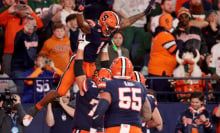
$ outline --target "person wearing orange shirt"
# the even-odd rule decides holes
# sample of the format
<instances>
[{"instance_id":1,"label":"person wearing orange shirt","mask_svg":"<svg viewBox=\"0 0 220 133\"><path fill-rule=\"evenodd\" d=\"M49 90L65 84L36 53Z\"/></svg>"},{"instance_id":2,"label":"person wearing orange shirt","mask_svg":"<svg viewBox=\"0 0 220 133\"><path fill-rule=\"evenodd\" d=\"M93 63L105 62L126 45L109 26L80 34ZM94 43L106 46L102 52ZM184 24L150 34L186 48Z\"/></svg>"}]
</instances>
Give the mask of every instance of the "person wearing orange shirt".
<instances>
[{"instance_id":1,"label":"person wearing orange shirt","mask_svg":"<svg viewBox=\"0 0 220 133\"><path fill-rule=\"evenodd\" d=\"M67 35L65 35L65 26L63 24L59 23L58 23L54 25L54 28L52 37L47 40L42 48L40 52L41 53L45 54L46 56L54 62L55 66L56 67L63 71L65 71L66 66L68 65L71 54L70 41Z\"/></svg>"},{"instance_id":2,"label":"person wearing orange shirt","mask_svg":"<svg viewBox=\"0 0 220 133\"><path fill-rule=\"evenodd\" d=\"M2 58L3 64L3 71L9 75L10 75L11 69L11 63L12 55L14 52L14 42L16 34L16 33L24 28L24 23L27 15L30 15L35 18L37 24L37 28L41 28L43 27L43 23L40 18L36 15L28 5L24 4L23 5L22 4L23 8L18 8L19 6L21 7L21 4L14 4L7 10L0 14L0 25L5 27L5 36L4 53Z\"/></svg>"},{"instance_id":3,"label":"person wearing orange shirt","mask_svg":"<svg viewBox=\"0 0 220 133\"><path fill-rule=\"evenodd\" d=\"M174 37L169 31L172 27L172 23L173 19L171 15L167 13L164 13L159 19L159 27L156 28L156 31L153 39L152 46L150 54L150 58L148 66L148 70L149 76L160 76L158 77L167 76L171 76L174 69L175 69L177 62L176 63L175 53L177 49L177 45ZM151 85L153 85L149 88L153 88L156 91L171 91L170 85L167 79L155 79ZM168 97L164 95L161 95L157 94L158 98L157 98L159 101L164 100L171 100L169 95L169 97Z\"/></svg>"}]
</instances>

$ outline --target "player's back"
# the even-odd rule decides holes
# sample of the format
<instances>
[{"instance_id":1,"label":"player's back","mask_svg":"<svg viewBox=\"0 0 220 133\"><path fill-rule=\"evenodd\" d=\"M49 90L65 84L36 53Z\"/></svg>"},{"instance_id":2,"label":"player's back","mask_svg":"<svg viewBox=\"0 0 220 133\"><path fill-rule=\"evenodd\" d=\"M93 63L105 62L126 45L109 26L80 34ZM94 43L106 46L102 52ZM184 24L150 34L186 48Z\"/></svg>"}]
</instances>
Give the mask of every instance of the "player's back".
<instances>
[{"instance_id":1,"label":"player's back","mask_svg":"<svg viewBox=\"0 0 220 133\"><path fill-rule=\"evenodd\" d=\"M76 105L74 117L73 121L74 125L74 129L84 130L89 131L92 123L92 117L94 113L96 107L98 103L98 90L96 84L91 79L87 78L85 82L86 85L83 88L85 95L83 96L80 95L79 92L77 93L76 100Z\"/></svg>"},{"instance_id":2,"label":"player's back","mask_svg":"<svg viewBox=\"0 0 220 133\"><path fill-rule=\"evenodd\" d=\"M111 94L112 99L111 104L108 110L105 114L105 126L106 128L110 127L119 126L122 124L129 124L134 126L141 127L142 120L141 117L140 113L142 106L145 101L146 94L146 90L144 86L141 84L137 82L120 79L114 79L106 82L106 87L103 91L108 92Z\"/></svg>"},{"instance_id":3,"label":"player's back","mask_svg":"<svg viewBox=\"0 0 220 133\"><path fill-rule=\"evenodd\" d=\"M95 61L99 54L101 50L107 43L108 42L108 38L106 38L102 35L101 28L98 23L98 22L90 20L87 20L87 22L91 28L91 32L90 34L86 34L86 41L91 42L85 47L84 56L84 61L91 63L95 62ZM80 41L80 38L84 38L80 36L82 35L80 33L79 38Z\"/></svg>"}]
</instances>

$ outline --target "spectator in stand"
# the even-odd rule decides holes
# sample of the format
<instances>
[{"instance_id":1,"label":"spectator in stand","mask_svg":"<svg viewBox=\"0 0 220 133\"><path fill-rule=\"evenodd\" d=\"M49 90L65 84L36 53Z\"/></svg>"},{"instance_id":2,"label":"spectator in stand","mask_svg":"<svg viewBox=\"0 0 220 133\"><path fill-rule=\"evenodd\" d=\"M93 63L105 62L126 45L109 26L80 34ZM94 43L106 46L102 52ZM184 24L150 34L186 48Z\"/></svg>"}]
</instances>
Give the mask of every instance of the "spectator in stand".
<instances>
[{"instance_id":1,"label":"spectator in stand","mask_svg":"<svg viewBox=\"0 0 220 133\"><path fill-rule=\"evenodd\" d=\"M71 45L71 49L73 53L76 53L77 49L77 43L79 32L78 24L77 23L76 14L69 14L71 15L67 16L66 21L67 26L66 24L66 30L67 34L70 39Z\"/></svg>"},{"instance_id":2,"label":"spectator in stand","mask_svg":"<svg viewBox=\"0 0 220 133\"><path fill-rule=\"evenodd\" d=\"M146 17L147 16L143 16L143 17L130 26L124 29L123 30L125 36L124 37L123 46L129 50L129 52L134 51L135 54L137 49L141 44L147 45L151 45L150 44L145 38L147 38L148 34L145 32L145 28L144 27L147 22ZM113 6L113 10L117 12L117 13L121 18L123 20L130 17L134 15L142 12L145 10L149 3L148 0L142 0L138 1L130 0L115 0ZM135 60L135 56L137 55L133 55L132 59Z\"/></svg>"},{"instance_id":3,"label":"spectator in stand","mask_svg":"<svg viewBox=\"0 0 220 133\"><path fill-rule=\"evenodd\" d=\"M171 15L168 13L161 15L159 21L159 27L156 28L155 37L152 43L152 48L150 54L150 60L148 66L148 70L149 76L157 76L161 77L168 76L172 76L172 73L175 68L177 64L176 60L175 55L177 49L177 45L174 37L169 31L172 27L172 23L173 19ZM154 79L150 85L150 88L152 88L156 91L171 92L174 90L171 90L170 85L167 79ZM158 101L168 101L173 100L171 96L164 95L158 94L157 97Z\"/></svg>"},{"instance_id":4,"label":"spectator in stand","mask_svg":"<svg viewBox=\"0 0 220 133\"><path fill-rule=\"evenodd\" d=\"M211 10L212 10L212 6L211 3L206 0L189 0L189 1L184 3L182 6L190 10L193 18L194 18L198 20L205 20L205 13Z\"/></svg>"},{"instance_id":5,"label":"spectator in stand","mask_svg":"<svg viewBox=\"0 0 220 133\"><path fill-rule=\"evenodd\" d=\"M151 22L150 27L152 28L150 28L152 33L155 33L155 31L159 24L159 19L161 15L167 13L172 14L174 12L172 0L163 0L161 2L161 6L162 12L161 14L151 18ZM177 26L179 22L179 20L175 18L174 17L173 15L173 26L170 31L170 32L174 32L173 31Z\"/></svg>"},{"instance_id":6,"label":"spectator in stand","mask_svg":"<svg viewBox=\"0 0 220 133\"><path fill-rule=\"evenodd\" d=\"M204 42L202 45L206 48L204 52L204 53L211 54L211 50L212 46L216 44L217 42L217 36L219 36L220 34L220 25L218 23L218 19L219 19L216 11L213 10L211 11L207 14L207 18L206 18L209 24L208 26L203 28L202 30Z\"/></svg>"},{"instance_id":7,"label":"spectator in stand","mask_svg":"<svg viewBox=\"0 0 220 133\"><path fill-rule=\"evenodd\" d=\"M12 62L11 67L12 77L15 78L24 78L24 75L23 75L25 71L31 68L33 68L34 64L34 59L37 53L38 41L38 37L35 31L37 26L36 27L36 22L35 18L31 16L27 16L24 23L24 27L22 31L17 32L14 42L14 52L12 56ZM24 82L23 80L14 80L18 88L18 92L21 93L23 92Z\"/></svg>"},{"instance_id":8,"label":"spectator in stand","mask_svg":"<svg viewBox=\"0 0 220 133\"><path fill-rule=\"evenodd\" d=\"M192 51L188 51L183 53L182 54L180 57L179 50L176 54L176 59L179 64L179 65L173 72L173 76L176 77L206 77L206 75L200 68L197 64L200 59L200 55L197 49ZM175 91L178 92L189 92L205 92L206 90L206 81L204 80L185 79L184 79L177 79L179 80L175 80ZM177 94L177 98L182 102L186 103L190 101L190 94ZM208 81L208 85L207 85L210 92L212 91L211 89L212 87L210 83Z\"/></svg>"},{"instance_id":9,"label":"spectator in stand","mask_svg":"<svg viewBox=\"0 0 220 133\"><path fill-rule=\"evenodd\" d=\"M109 59L109 64L111 64L114 59L120 56L123 56L129 58L129 53L128 49L127 49L122 46L124 39L124 33L122 31L119 31L115 32L112 39L112 43L115 43L113 44L112 45L108 47ZM114 49L115 45L117 49Z\"/></svg>"},{"instance_id":10,"label":"spectator in stand","mask_svg":"<svg viewBox=\"0 0 220 133\"><path fill-rule=\"evenodd\" d=\"M220 105L219 103L218 107L215 108L213 112L213 120L216 125L216 133L220 133Z\"/></svg>"},{"instance_id":11,"label":"spectator in stand","mask_svg":"<svg viewBox=\"0 0 220 133\"><path fill-rule=\"evenodd\" d=\"M66 68L68 64L72 53L71 50L70 45L70 41L67 35L65 35L65 27L63 24L59 23L58 23L54 25L54 28L52 37L47 40L44 44L40 52L46 55L48 59L52 60L54 63L56 68L60 69L61 71L65 71L65 67Z\"/></svg>"},{"instance_id":12,"label":"spectator in stand","mask_svg":"<svg viewBox=\"0 0 220 133\"><path fill-rule=\"evenodd\" d=\"M123 56L129 58L129 53L128 49L124 48L122 45L124 38L124 34L121 30L117 30L119 31L116 31L113 35L111 39L111 43L113 43L109 46L108 47L108 53L109 59L108 63L111 64L114 59L120 56ZM100 59L102 55L101 53L98 58L96 60L96 67L99 68L103 68L101 67L101 63Z\"/></svg>"},{"instance_id":13,"label":"spectator in stand","mask_svg":"<svg viewBox=\"0 0 220 133\"><path fill-rule=\"evenodd\" d=\"M1 0L3 1L3 5L0 9L0 13L4 12L6 10L11 6L14 4L15 4L15 0Z\"/></svg>"},{"instance_id":14,"label":"spectator in stand","mask_svg":"<svg viewBox=\"0 0 220 133\"><path fill-rule=\"evenodd\" d=\"M219 20L218 18L218 23L220 26L220 0L216 0L212 2L215 4L213 4L214 8L216 11L218 15Z\"/></svg>"},{"instance_id":15,"label":"spectator in stand","mask_svg":"<svg viewBox=\"0 0 220 133\"><path fill-rule=\"evenodd\" d=\"M0 133L24 133L24 127L23 122L22 120L26 113L21 104L21 100L19 95L17 94L12 94L15 100L12 101L12 108L8 107L8 103L3 103L6 102L1 100L3 99L0 99L0 129Z\"/></svg>"},{"instance_id":16,"label":"spectator in stand","mask_svg":"<svg viewBox=\"0 0 220 133\"><path fill-rule=\"evenodd\" d=\"M188 1L190 0L176 0L176 5L175 9L176 15L177 13L182 6L182 5ZM207 4L205 3L210 2L212 4L214 5L212 6L215 6L215 2L214 1L216 0L202 0L203 4Z\"/></svg>"},{"instance_id":17,"label":"spectator in stand","mask_svg":"<svg viewBox=\"0 0 220 133\"><path fill-rule=\"evenodd\" d=\"M178 27L174 30L173 35L175 36L177 44L178 44L178 49L180 49L181 50L180 54L182 51L181 49L185 49L190 51L191 50L198 49L202 54L205 52L202 52L204 48L201 46L202 38L201 28L205 27L209 24L205 21L191 20L191 15L189 10L183 7L178 11L178 12L177 16L180 21Z\"/></svg>"},{"instance_id":18,"label":"spectator in stand","mask_svg":"<svg viewBox=\"0 0 220 133\"><path fill-rule=\"evenodd\" d=\"M0 26L0 41L1 39L0 44L0 60L2 63L2 59L4 48L4 42L5 44L4 34L5 30L3 26ZM11 5L15 4L15 0L3 0L3 5L4 6L0 7L0 13L1 13L8 9Z\"/></svg>"},{"instance_id":19,"label":"spectator in stand","mask_svg":"<svg viewBox=\"0 0 220 133\"><path fill-rule=\"evenodd\" d=\"M75 102L76 101L71 101L71 96L70 91L68 91L65 96L60 97L59 100L57 100L53 102L48 104L47 108L46 119L46 123L50 128L50 133L62 133L60 132L67 133L72 133L73 129L73 119L75 112L75 106L73 102Z\"/></svg>"},{"instance_id":20,"label":"spectator in stand","mask_svg":"<svg viewBox=\"0 0 220 133\"><path fill-rule=\"evenodd\" d=\"M219 92L220 92L220 84L219 80L220 74L220 59L219 61L220 55L220 51L219 53L220 47L220 43L219 43L215 45L214 45L211 50L211 58L209 64L208 64L210 68L211 74L212 72L212 77L216 82L217 83L213 84L214 91ZM216 101L220 102L220 94L215 94L216 100Z\"/></svg>"},{"instance_id":21,"label":"spectator in stand","mask_svg":"<svg viewBox=\"0 0 220 133\"><path fill-rule=\"evenodd\" d=\"M190 107L189 107L184 111L181 113L178 119L175 131L175 133L216 133L215 126L212 121L208 110L205 108L204 103L204 96L203 94L198 92L195 92L191 94L190 101Z\"/></svg>"},{"instance_id":22,"label":"spectator in stand","mask_svg":"<svg viewBox=\"0 0 220 133\"><path fill-rule=\"evenodd\" d=\"M66 25L66 17L71 14L76 14L76 11L72 10L75 8L75 0L64 0L63 3L63 10L59 13L61 13L61 23L65 25Z\"/></svg>"},{"instance_id":23,"label":"spectator in stand","mask_svg":"<svg viewBox=\"0 0 220 133\"><path fill-rule=\"evenodd\" d=\"M17 88L15 84L12 80L3 80L1 79L0 82L0 93L4 93L5 92L5 88L9 89L11 91L9 92L17 93ZM10 78L9 77L6 73L5 74L2 70L2 64L0 61L0 78Z\"/></svg>"},{"instance_id":24,"label":"spectator in stand","mask_svg":"<svg viewBox=\"0 0 220 133\"><path fill-rule=\"evenodd\" d=\"M51 0L28 0L28 4L37 15L41 17L43 14L49 10L50 5L54 4L55 3Z\"/></svg>"},{"instance_id":25,"label":"spectator in stand","mask_svg":"<svg viewBox=\"0 0 220 133\"><path fill-rule=\"evenodd\" d=\"M38 54L35 59L34 64L35 62L35 66L32 68L24 72L24 77L27 78L46 78L61 77L61 76L63 72L54 66L54 65L53 61L47 59L46 55L42 54ZM25 103L31 103L38 102L44 95L46 93L52 90L52 85L53 81L51 80L37 79L35 80L26 80L24 81L25 85L24 86L24 90L22 98L22 102Z\"/></svg>"},{"instance_id":26,"label":"spectator in stand","mask_svg":"<svg viewBox=\"0 0 220 133\"><path fill-rule=\"evenodd\" d=\"M5 28L5 39L4 52L2 62L3 60L3 71L9 75L10 75L11 71L11 63L12 55L14 52L14 43L15 37L17 32L24 28L24 25L27 14L28 14L35 18L37 26L37 28L39 28L43 27L43 24L41 20L32 10L28 5L24 4L14 4L7 10L0 14L0 25L4 26ZM20 8L15 8L19 6ZM11 15L14 13L15 13L15 15Z\"/></svg>"},{"instance_id":27,"label":"spectator in stand","mask_svg":"<svg viewBox=\"0 0 220 133\"><path fill-rule=\"evenodd\" d=\"M37 33L39 37L39 43L38 52L40 51L43 46L44 42L50 38L53 34L53 28L55 23L59 23L61 22L61 18L60 11L62 10L62 6L57 4L54 4L50 6L48 11L46 14L45 12L43 16L41 16L42 22L43 20L44 27L38 30L37 29Z\"/></svg>"}]
</instances>

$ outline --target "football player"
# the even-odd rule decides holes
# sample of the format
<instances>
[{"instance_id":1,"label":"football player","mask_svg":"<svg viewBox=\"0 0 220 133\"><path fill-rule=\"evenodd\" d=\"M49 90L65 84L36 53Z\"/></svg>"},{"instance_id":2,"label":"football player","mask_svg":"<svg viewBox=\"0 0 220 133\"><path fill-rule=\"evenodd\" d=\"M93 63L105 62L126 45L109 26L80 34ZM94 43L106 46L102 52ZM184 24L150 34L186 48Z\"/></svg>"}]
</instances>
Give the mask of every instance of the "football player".
<instances>
[{"instance_id":1,"label":"football player","mask_svg":"<svg viewBox=\"0 0 220 133\"><path fill-rule=\"evenodd\" d=\"M112 63L110 67L111 71L112 71L113 79L103 83L104 89L100 89L100 99L93 118L93 123L90 132L96 132L100 127L101 123L103 120L103 115L105 115L104 120L104 125L106 129L106 133L142 133L141 128L142 124L142 120L146 121L150 120L151 116L151 108L148 100L146 97L146 90L143 84L137 82L131 81L131 77L133 72L133 66L131 62L128 58L124 57L117 57ZM142 118L141 118L140 114L142 114Z\"/></svg>"},{"instance_id":2,"label":"football player","mask_svg":"<svg viewBox=\"0 0 220 133\"><path fill-rule=\"evenodd\" d=\"M74 70L76 78L76 82L80 89L84 91L84 95L82 97L78 91L76 98L76 102L75 115L73 121L74 129L73 133L88 133L90 132L90 128L92 124L92 119L95 110L99 101L98 95L99 89L99 87L102 87L102 81L107 80L111 80L112 77L111 72L109 69L103 68L99 70L96 70L92 76L92 79L85 76L82 66L83 62L83 56L84 50L78 50L77 53L76 58L76 62L78 62L74 64ZM103 122L101 122L100 125L101 128L97 131L99 132L103 132Z\"/></svg>"},{"instance_id":3,"label":"football player","mask_svg":"<svg viewBox=\"0 0 220 133\"><path fill-rule=\"evenodd\" d=\"M159 111L157 107L157 101L154 95L154 91L150 89L148 89L148 92L147 97L151 106L152 116L151 120L146 123L147 122L143 122L142 125L142 129L143 133L146 133L147 131L147 129L154 128L156 128L156 130L161 131L163 127L162 117L161 116ZM133 72L132 80L134 81L141 82L143 84L145 84L145 80L144 76L140 72L136 71Z\"/></svg>"},{"instance_id":4,"label":"football player","mask_svg":"<svg viewBox=\"0 0 220 133\"><path fill-rule=\"evenodd\" d=\"M151 0L151 1L145 11L139 14L130 17L119 23L119 18L117 14L111 11L106 11L102 13L100 17L98 22L95 22L91 20L85 20L83 14L84 7L85 3L84 0L78 0L77 3L77 8L78 12L77 17L77 22L79 26L79 27L83 33L79 33L79 41L87 43L86 45L82 45L80 44L78 45L78 49L83 49L83 51L85 47L84 57L83 68L87 77L91 77L94 72L96 68L94 63L101 50L102 52L101 62L101 66L108 67L108 59L104 60L102 57L106 56L107 58L108 56L108 38L115 30L120 28L121 29L128 27L139 19L149 14L155 1L156 0ZM59 97L64 96L71 86L75 81L74 68L74 63L76 63L74 59L75 55L71 58L70 62L61 78L57 88L57 90L50 91L49 93L33 107L28 111L29 116L25 117L30 119L30 122L36 114L46 105L54 100ZM80 93L83 97L84 93L81 89L80 89ZM29 121L28 124L30 124Z\"/></svg>"}]
</instances>

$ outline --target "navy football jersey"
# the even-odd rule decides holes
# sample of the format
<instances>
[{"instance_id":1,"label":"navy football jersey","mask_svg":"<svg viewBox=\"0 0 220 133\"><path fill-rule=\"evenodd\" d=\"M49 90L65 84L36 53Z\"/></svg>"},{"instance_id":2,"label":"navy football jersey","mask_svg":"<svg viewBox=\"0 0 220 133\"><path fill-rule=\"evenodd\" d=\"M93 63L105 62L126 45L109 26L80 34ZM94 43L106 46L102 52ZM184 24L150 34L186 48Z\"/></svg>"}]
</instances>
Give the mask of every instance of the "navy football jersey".
<instances>
[{"instance_id":1,"label":"navy football jersey","mask_svg":"<svg viewBox=\"0 0 220 133\"><path fill-rule=\"evenodd\" d=\"M145 101L146 97L146 89L141 83L137 82L120 79L112 79L114 80L106 81L106 88L102 90L111 94L111 97L112 101L110 106L105 114L105 117L104 124L106 128L108 127L119 126L122 124L129 124L134 126L141 127L142 121L142 119L140 113L142 106Z\"/></svg>"},{"instance_id":2,"label":"navy football jersey","mask_svg":"<svg viewBox=\"0 0 220 133\"><path fill-rule=\"evenodd\" d=\"M156 107L157 107L157 102L156 98L152 95L151 94L147 94L147 97L149 102L151 106L151 111L153 112ZM146 123L142 123L142 132L144 133L148 132L147 131Z\"/></svg>"},{"instance_id":3,"label":"navy football jersey","mask_svg":"<svg viewBox=\"0 0 220 133\"><path fill-rule=\"evenodd\" d=\"M90 34L86 34L86 41L91 42L85 47L84 54L84 61L91 63L95 62L95 61L102 49L107 43L108 45L108 38L104 37L102 34L100 25L96 22L91 20L87 20L88 25L89 24L91 28L91 32ZM81 32L78 39L81 40L84 38L84 34Z\"/></svg>"},{"instance_id":4,"label":"navy football jersey","mask_svg":"<svg viewBox=\"0 0 220 133\"><path fill-rule=\"evenodd\" d=\"M151 94L147 94L147 97L151 106L151 109L152 113L157 106L157 102L156 98L152 95Z\"/></svg>"},{"instance_id":5,"label":"navy football jersey","mask_svg":"<svg viewBox=\"0 0 220 133\"><path fill-rule=\"evenodd\" d=\"M22 103L32 103L40 101L44 96L44 95L52 89L52 82L54 81L50 80L36 79L35 81L34 79L34 84L32 85L26 85L25 83L24 88L24 92L22 96ZM54 74L53 72L46 70L44 70L39 76L38 74L38 78L52 78ZM34 72L34 69L31 69L29 70L24 73L24 77L28 77L30 75Z\"/></svg>"},{"instance_id":6,"label":"navy football jersey","mask_svg":"<svg viewBox=\"0 0 220 133\"><path fill-rule=\"evenodd\" d=\"M92 124L92 118L94 114L96 108L98 104L98 90L96 84L89 78L88 78L84 81L83 88L85 95L83 96L80 95L79 92L77 93L76 100L76 105L75 112L73 120L74 124L74 129L85 130L89 131Z\"/></svg>"}]
</instances>

